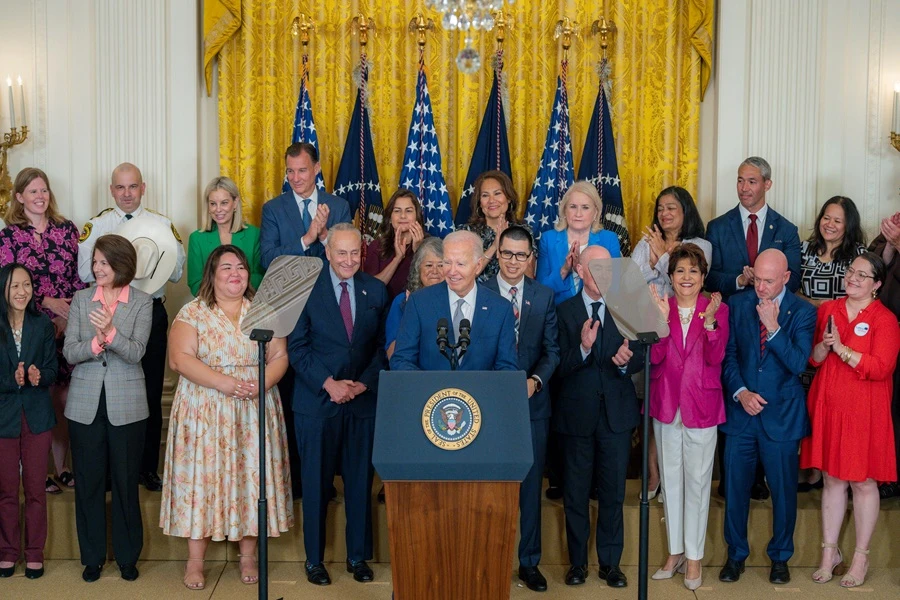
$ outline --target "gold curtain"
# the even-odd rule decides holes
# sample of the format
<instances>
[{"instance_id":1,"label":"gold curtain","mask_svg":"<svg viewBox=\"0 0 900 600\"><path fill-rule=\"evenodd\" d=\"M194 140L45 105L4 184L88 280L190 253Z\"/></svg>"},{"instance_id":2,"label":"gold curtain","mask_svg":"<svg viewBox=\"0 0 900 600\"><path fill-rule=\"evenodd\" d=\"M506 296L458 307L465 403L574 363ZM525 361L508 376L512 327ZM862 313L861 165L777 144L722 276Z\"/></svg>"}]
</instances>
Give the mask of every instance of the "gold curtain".
<instances>
[{"instance_id":1,"label":"gold curtain","mask_svg":"<svg viewBox=\"0 0 900 600\"><path fill-rule=\"evenodd\" d=\"M369 37L371 122L378 169L385 200L397 187L414 98L418 54L414 35L408 33L408 23L420 9L435 21L436 30L427 37L426 66L446 181L454 203L458 200L490 89L494 35L480 31L474 42L482 57L482 69L473 76L458 72L454 57L465 44L461 35L442 30L439 15L419 3L388 0L206 0L204 6L204 65L209 75L215 58L219 63L220 172L235 179L244 195L248 218L257 223L263 202L279 193L283 176L283 151L290 141L299 83L301 44L291 33L291 22L301 11L309 14L317 25L310 42L310 90L326 185L331 187L342 155L356 92L350 77L359 59L358 39L351 34L350 19L360 11L376 20L376 35ZM610 16L618 29L611 48L612 114L627 225L633 238L652 220L653 203L660 188L676 183L695 193L697 182L700 103L711 69L715 0L610 0ZM575 39L569 52L568 89L574 160L578 167L599 80L595 67L600 57L599 40L588 35L590 24L602 14L598 0L518 1L508 8L513 24L504 44L504 61L509 90L508 132L515 188L526 199L540 161L563 50L552 35L557 20L567 16L577 22L582 36Z\"/></svg>"}]
</instances>

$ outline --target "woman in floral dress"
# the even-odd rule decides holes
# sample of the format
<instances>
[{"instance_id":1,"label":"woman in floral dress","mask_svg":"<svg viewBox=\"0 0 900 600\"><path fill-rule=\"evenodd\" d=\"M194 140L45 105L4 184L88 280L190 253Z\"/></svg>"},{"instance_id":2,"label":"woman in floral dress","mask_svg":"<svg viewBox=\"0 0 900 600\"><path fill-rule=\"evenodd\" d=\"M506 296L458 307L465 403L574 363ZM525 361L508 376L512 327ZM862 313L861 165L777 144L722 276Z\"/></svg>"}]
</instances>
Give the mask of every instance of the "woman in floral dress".
<instances>
[{"instance_id":1,"label":"woman in floral dress","mask_svg":"<svg viewBox=\"0 0 900 600\"><path fill-rule=\"evenodd\" d=\"M259 458L258 431L258 345L240 331L240 322L250 305L253 292L248 287L250 269L245 253L231 244L214 249L205 266L197 298L180 309L169 335L169 365L181 375L172 405L166 450L160 522L165 534L188 538L189 555L183 584L190 589L204 589L203 563L210 540L238 540L241 582L252 585L258 581L256 561ZM276 337L268 344L266 366L266 438L268 517L268 536L276 537L293 525L290 471L284 420L276 384L285 373L288 363L285 339Z\"/></svg>"},{"instance_id":2,"label":"woman in floral dress","mask_svg":"<svg viewBox=\"0 0 900 600\"><path fill-rule=\"evenodd\" d=\"M0 230L0 267L13 263L24 264L33 275L35 300L38 308L53 321L57 338L58 375L56 383L50 388L57 424L52 431L51 450L57 478L65 487L74 487L75 482L71 471L64 465L69 448L67 420L63 417L72 369L62 355L63 340L69 312L69 304L75 292L86 287L77 274L78 228L59 214L57 203L46 174L38 168L25 168L19 172L14 183L13 196L5 213L6 228ZM47 493L61 493L60 487L48 476L46 486Z\"/></svg>"}]
</instances>

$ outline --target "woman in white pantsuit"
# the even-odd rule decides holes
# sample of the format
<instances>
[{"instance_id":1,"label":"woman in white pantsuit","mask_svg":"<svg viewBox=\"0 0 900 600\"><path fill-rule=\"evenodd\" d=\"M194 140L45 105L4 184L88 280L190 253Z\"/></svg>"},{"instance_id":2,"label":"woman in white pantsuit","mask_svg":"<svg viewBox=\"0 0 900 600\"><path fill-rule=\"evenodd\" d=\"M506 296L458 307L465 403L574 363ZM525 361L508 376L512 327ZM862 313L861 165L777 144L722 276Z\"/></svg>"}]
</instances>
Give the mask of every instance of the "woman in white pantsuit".
<instances>
[{"instance_id":1,"label":"woman in white pantsuit","mask_svg":"<svg viewBox=\"0 0 900 600\"><path fill-rule=\"evenodd\" d=\"M694 244L684 243L672 252L668 269L674 292L673 298L663 297L651 285L651 291L664 318L669 321L670 333L651 349L650 411L659 453L669 551L669 559L651 578L669 579L677 572L685 573L684 586L693 591L702 584L702 561L706 534L712 471L716 445L717 427L725 418L720 376L728 335L728 310L717 293L708 299L700 295L708 269L708 264L703 251Z\"/></svg>"}]
</instances>

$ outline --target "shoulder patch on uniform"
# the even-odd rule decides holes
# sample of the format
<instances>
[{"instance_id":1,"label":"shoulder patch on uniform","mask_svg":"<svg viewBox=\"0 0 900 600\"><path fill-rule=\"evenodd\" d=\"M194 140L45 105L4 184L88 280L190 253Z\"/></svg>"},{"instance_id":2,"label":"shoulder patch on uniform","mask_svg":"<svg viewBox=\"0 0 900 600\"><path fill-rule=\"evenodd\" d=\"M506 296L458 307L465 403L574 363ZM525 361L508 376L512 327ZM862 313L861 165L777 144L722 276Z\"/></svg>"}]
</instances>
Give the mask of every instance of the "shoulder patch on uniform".
<instances>
[{"instance_id":1,"label":"shoulder patch on uniform","mask_svg":"<svg viewBox=\"0 0 900 600\"><path fill-rule=\"evenodd\" d=\"M106 208L101 211L91 219L95 219L109 212L114 210L114 208L110 207Z\"/></svg>"},{"instance_id":2,"label":"shoulder patch on uniform","mask_svg":"<svg viewBox=\"0 0 900 600\"><path fill-rule=\"evenodd\" d=\"M90 237L92 229L92 222L88 221L84 226L81 234L79 238L79 243L83 243L85 241Z\"/></svg>"},{"instance_id":3,"label":"shoulder patch on uniform","mask_svg":"<svg viewBox=\"0 0 900 600\"><path fill-rule=\"evenodd\" d=\"M183 241L174 225L170 223L172 232L177 241L181 244L183 244Z\"/></svg>"}]
</instances>

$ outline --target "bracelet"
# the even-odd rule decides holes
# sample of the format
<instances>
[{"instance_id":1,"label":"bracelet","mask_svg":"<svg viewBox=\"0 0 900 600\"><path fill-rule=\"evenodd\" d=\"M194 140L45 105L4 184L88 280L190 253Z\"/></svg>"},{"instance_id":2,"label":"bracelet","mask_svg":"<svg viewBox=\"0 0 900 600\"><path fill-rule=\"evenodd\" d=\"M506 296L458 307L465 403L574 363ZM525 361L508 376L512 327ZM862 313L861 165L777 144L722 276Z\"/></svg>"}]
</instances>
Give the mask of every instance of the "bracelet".
<instances>
[{"instance_id":1,"label":"bracelet","mask_svg":"<svg viewBox=\"0 0 900 600\"><path fill-rule=\"evenodd\" d=\"M848 347L845 346L845 352L842 352L840 355L841 360L845 363L848 363L852 357L853 350Z\"/></svg>"},{"instance_id":2,"label":"bracelet","mask_svg":"<svg viewBox=\"0 0 900 600\"><path fill-rule=\"evenodd\" d=\"M708 331L715 331L717 328L717 320L713 319L712 323L708 325L704 322L704 329Z\"/></svg>"}]
</instances>

